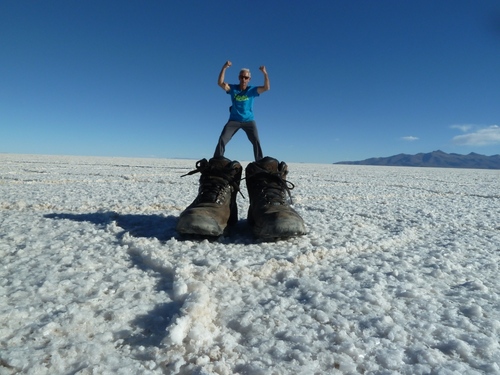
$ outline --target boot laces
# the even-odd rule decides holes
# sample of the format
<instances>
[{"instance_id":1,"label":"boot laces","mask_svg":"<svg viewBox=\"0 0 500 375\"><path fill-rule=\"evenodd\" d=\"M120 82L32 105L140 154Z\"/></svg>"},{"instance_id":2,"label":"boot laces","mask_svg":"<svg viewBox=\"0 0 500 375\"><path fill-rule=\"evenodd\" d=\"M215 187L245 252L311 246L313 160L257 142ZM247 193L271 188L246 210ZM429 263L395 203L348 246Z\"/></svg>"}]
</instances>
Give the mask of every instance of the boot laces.
<instances>
[{"instance_id":1,"label":"boot laces","mask_svg":"<svg viewBox=\"0 0 500 375\"><path fill-rule=\"evenodd\" d=\"M200 202L205 202L222 204L224 201L226 189L230 186L237 192L238 192L243 196L239 188L239 186L232 173L232 169L226 168L218 168L211 165L209 163L205 158L196 162L196 169L195 169L180 177L183 177L201 172L199 193L197 199Z\"/></svg>"},{"instance_id":2,"label":"boot laces","mask_svg":"<svg viewBox=\"0 0 500 375\"><path fill-rule=\"evenodd\" d=\"M256 184L266 201L272 205L286 205L286 195L288 195L291 205L293 203L290 191L294 189L295 185L284 178L285 173L281 171L275 172L270 172L259 167L260 171L253 175L251 179L255 178Z\"/></svg>"}]
</instances>

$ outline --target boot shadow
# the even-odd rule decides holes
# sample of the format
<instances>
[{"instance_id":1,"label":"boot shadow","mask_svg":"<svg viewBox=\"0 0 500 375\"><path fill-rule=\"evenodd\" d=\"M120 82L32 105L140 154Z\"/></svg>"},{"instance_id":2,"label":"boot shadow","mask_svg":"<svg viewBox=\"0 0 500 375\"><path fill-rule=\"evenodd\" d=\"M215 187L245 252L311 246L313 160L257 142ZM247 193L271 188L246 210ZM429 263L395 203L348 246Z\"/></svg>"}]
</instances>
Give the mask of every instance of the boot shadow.
<instances>
[{"instance_id":1,"label":"boot shadow","mask_svg":"<svg viewBox=\"0 0 500 375\"><path fill-rule=\"evenodd\" d=\"M127 233L134 237L156 238L161 241L165 241L173 237L177 237L177 233L175 227L178 218L174 216L148 215L136 214L120 214L111 211L109 212L102 212L78 214L62 213L56 213L44 215L45 218L54 219L63 219L81 222L89 222L99 227L104 227L114 221L124 231L119 234L122 236Z\"/></svg>"}]
</instances>

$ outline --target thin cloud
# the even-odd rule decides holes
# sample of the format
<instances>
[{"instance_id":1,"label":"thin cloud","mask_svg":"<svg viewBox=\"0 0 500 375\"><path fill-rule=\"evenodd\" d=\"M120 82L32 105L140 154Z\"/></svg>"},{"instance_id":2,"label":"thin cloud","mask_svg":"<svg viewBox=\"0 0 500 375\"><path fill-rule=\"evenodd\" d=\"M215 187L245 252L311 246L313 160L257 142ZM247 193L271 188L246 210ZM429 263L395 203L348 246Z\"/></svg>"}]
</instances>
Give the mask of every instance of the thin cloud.
<instances>
[{"instance_id":1,"label":"thin cloud","mask_svg":"<svg viewBox=\"0 0 500 375\"><path fill-rule=\"evenodd\" d=\"M400 138L403 140L408 141L414 141L419 140L419 138L414 136L405 136Z\"/></svg>"},{"instance_id":2,"label":"thin cloud","mask_svg":"<svg viewBox=\"0 0 500 375\"><path fill-rule=\"evenodd\" d=\"M489 145L500 144L500 127L496 125L492 125L488 127L480 129L474 132L456 136L452 139L453 143L458 145L473 146L484 146Z\"/></svg>"},{"instance_id":3,"label":"thin cloud","mask_svg":"<svg viewBox=\"0 0 500 375\"><path fill-rule=\"evenodd\" d=\"M454 124L456 125L451 125L450 128L457 129L465 133L466 132L473 128L473 126L472 125L462 124Z\"/></svg>"}]
</instances>

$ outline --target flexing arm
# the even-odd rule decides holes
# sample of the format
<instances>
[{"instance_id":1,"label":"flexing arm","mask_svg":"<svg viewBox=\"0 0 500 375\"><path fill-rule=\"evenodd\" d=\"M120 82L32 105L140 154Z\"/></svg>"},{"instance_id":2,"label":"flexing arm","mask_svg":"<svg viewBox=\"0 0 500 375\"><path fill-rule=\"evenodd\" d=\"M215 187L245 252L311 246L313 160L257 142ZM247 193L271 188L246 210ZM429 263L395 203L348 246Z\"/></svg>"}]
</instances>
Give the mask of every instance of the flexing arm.
<instances>
[{"instance_id":1,"label":"flexing arm","mask_svg":"<svg viewBox=\"0 0 500 375\"><path fill-rule=\"evenodd\" d=\"M218 78L218 84L221 88L227 92L230 88L228 83L224 82L225 77L225 73L226 69L232 65L231 61L226 61L222 68Z\"/></svg>"},{"instance_id":2,"label":"flexing arm","mask_svg":"<svg viewBox=\"0 0 500 375\"><path fill-rule=\"evenodd\" d=\"M270 83L267 71L266 70L265 66L262 66L258 69L261 70L264 75L264 85L257 88L258 93L260 94L266 91L270 90Z\"/></svg>"}]
</instances>

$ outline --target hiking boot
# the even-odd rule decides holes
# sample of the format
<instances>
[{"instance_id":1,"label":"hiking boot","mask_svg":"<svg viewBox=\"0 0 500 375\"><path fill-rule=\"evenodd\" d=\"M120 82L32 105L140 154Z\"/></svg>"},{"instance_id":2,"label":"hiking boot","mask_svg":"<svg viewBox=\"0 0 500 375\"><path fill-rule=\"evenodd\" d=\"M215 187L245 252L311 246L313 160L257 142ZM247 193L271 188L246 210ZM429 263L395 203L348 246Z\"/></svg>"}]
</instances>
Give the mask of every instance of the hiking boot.
<instances>
[{"instance_id":1,"label":"hiking boot","mask_svg":"<svg viewBox=\"0 0 500 375\"><path fill-rule=\"evenodd\" d=\"M249 193L250 205L248 212L248 222L252 229L255 236L265 240L284 238L306 234L305 226L302 218L290 205L288 198L291 200L290 190L294 188L293 184L286 180L288 169L286 163L282 162L270 157L266 157L258 161L252 163L247 166L245 172L246 185Z\"/></svg>"},{"instance_id":2,"label":"hiking boot","mask_svg":"<svg viewBox=\"0 0 500 375\"><path fill-rule=\"evenodd\" d=\"M238 219L237 214L236 195L239 190L239 186L242 172L242 168L239 162L230 160L224 157L214 157L208 161L205 159L199 160L196 164L196 169L183 176L201 173L198 195L194 201L181 213L176 228L179 233L184 234L207 236L221 236L228 225L236 224Z\"/></svg>"}]
</instances>

